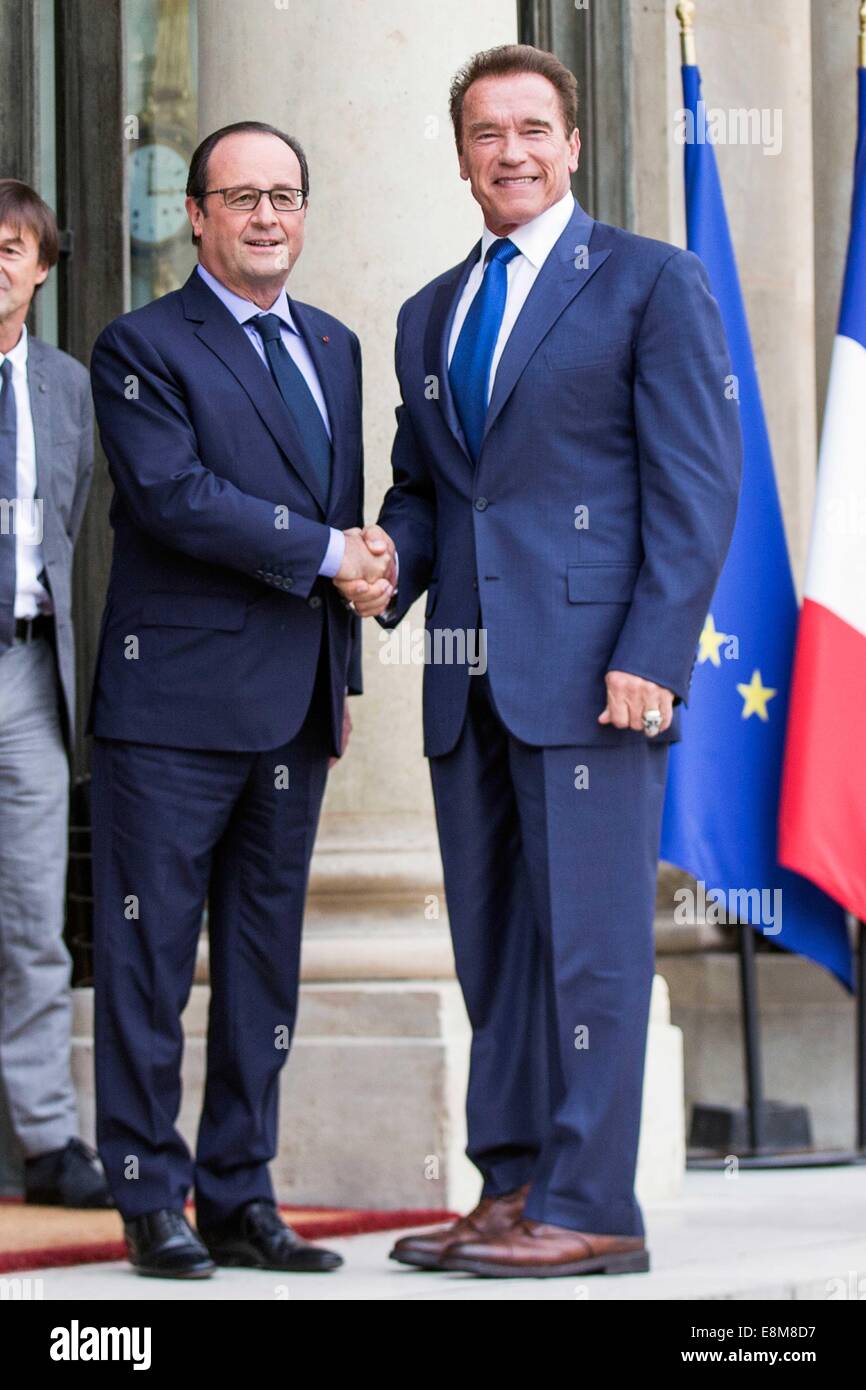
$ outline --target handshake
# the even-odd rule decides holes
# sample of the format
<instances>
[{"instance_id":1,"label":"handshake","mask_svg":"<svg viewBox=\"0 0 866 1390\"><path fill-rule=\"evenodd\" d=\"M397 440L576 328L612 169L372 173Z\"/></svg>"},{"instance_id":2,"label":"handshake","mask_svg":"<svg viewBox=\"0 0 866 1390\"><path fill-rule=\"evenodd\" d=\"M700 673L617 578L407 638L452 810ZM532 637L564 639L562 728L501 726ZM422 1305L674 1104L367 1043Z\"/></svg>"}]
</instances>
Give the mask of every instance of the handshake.
<instances>
[{"instance_id":1,"label":"handshake","mask_svg":"<svg viewBox=\"0 0 866 1390\"><path fill-rule=\"evenodd\" d=\"M396 549L392 540L382 528L374 524L361 529L357 527L345 531L346 544L342 563L333 581L343 598L350 603L361 617L374 617L382 614L389 605L397 583Z\"/></svg>"}]
</instances>

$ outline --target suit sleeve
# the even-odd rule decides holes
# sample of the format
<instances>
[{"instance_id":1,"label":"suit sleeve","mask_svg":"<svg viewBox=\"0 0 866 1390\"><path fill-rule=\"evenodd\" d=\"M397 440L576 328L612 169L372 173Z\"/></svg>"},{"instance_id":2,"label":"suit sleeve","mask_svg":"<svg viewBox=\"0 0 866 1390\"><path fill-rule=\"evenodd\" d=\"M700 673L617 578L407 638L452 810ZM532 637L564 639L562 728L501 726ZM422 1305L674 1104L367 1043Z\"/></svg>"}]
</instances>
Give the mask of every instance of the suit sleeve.
<instances>
[{"instance_id":1,"label":"suit sleeve","mask_svg":"<svg viewBox=\"0 0 866 1390\"><path fill-rule=\"evenodd\" d=\"M94 414L89 381L84 378L82 382L81 419L81 431L77 475L68 528L68 534L73 544L77 541L87 503L93 475L94 463Z\"/></svg>"},{"instance_id":2,"label":"suit sleeve","mask_svg":"<svg viewBox=\"0 0 866 1390\"><path fill-rule=\"evenodd\" d=\"M404 370L403 341L406 305L398 316L395 356L396 371L401 391L401 403L396 409L397 428L392 453L393 484L386 494L377 522L393 538L399 557L398 589L388 609L378 620L381 626L389 628L398 624L415 601L428 586L434 563L436 542L436 505L435 488L405 400L402 383Z\"/></svg>"},{"instance_id":3,"label":"suit sleeve","mask_svg":"<svg viewBox=\"0 0 866 1390\"><path fill-rule=\"evenodd\" d=\"M362 658L362 626L360 616L352 611L350 617L351 623L350 636L351 642L347 678L347 687L349 695L359 695L363 693ZM359 460L358 505L355 524L363 528L364 522L364 452L362 436ZM363 387L362 362L360 344L356 335L352 335L352 349L358 380L359 399L363 410Z\"/></svg>"},{"instance_id":4,"label":"suit sleeve","mask_svg":"<svg viewBox=\"0 0 866 1390\"><path fill-rule=\"evenodd\" d=\"M329 526L294 512L287 513L272 502L246 493L208 468L198 453L198 444L180 385L175 381L152 342L127 321L119 320L105 328L94 345L91 367L96 414L112 480L137 526L162 544L203 561L236 569L269 585L305 599L316 580L330 537Z\"/></svg>"},{"instance_id":5,"label":"suit sleeve","mask_svg":"<svg viewBox=\"0 0 866 1390\"><path fill-rule=\"evenodd\" d=\"M640 477L642 560L629 610L607 669L634 673L673 691L676 703L686 703L697 643L733 533L742 468L742 442L738 403L729 389L731 368L723 324L703 263L689 251L677 251L664 263L648 301L636 342L634 409Z\"/></svg>"}]
</instances>

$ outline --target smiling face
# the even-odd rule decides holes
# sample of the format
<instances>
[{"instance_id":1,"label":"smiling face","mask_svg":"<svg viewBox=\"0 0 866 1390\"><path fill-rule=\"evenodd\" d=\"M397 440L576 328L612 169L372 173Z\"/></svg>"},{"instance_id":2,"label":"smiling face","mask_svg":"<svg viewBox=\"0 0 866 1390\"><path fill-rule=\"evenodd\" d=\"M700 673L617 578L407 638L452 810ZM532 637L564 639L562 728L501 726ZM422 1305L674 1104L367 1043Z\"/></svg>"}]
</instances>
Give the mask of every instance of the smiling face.
<instances>
[{"instance_id":1,"label":"smiling face","mask_svg":"<svg viewBox=\"0 0 866 1390\"><path fill-rule=\"evenodd\" d=\"M35 290L46 279L50 267L40 261L39 242L35 233L23 224L16 228L7 222L0 225L0 351L7 352L17 343Z\"/></svg>"},{"instance_id":2,"label":"smiling face","mask_svg":"<svg viewBox=\"0 0 866 1390\"><path fill-rule=\"evenodd\" d=\"M566 132L557 90L547 78L536 73L517 73L479 78L466 90L462 110L462 148L459 154L460 176L470 182L473 195L482 209L487 226L498 236L505 236L541 213L564 196L570 185L570 176L578 167L580 144L578 130Z\"/></svg>"},{"instance_id":3,"label":"smiling face","mask_svg":"<svg viewBox=\"0 0 866 1390\"><path fill-rule=\"evenodd\" d=\"M264 308L270 308L282 288L303 247L306 206L299 212L277 213L264 194L253 212L234 211L226 207L219 193L206 198L207 217L191 196L185 202L194 232L200 237L199 258L204 267L234 292ZM256 132L240 132L222 138L209 156L206 186L211 189L245 186L263 189L303 187L300 163L294 151L277 136Z\"/></svg>"}]
</instances>

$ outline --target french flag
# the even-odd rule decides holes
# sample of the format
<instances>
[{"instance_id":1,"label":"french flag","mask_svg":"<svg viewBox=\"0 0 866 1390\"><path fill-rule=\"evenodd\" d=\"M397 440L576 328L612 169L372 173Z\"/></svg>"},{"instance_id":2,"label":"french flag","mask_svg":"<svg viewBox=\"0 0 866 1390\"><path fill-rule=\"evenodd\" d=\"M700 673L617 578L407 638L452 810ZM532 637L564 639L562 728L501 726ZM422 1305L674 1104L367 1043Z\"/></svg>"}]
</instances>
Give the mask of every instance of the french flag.
<instances>
[{"instance_id":1,"label":"french flag","mask_svg":"<svg viewBox=\"0 0 866 1390\"><path fill-rule=\"evenodd\" d=\"M866 67L858 70L858 136L850 236L838 332L835 340L820 449L815 511L794 664L781 789L778 850L781 863L812 880L857 917L866 921Z\"/></svg>"}]
</instances>

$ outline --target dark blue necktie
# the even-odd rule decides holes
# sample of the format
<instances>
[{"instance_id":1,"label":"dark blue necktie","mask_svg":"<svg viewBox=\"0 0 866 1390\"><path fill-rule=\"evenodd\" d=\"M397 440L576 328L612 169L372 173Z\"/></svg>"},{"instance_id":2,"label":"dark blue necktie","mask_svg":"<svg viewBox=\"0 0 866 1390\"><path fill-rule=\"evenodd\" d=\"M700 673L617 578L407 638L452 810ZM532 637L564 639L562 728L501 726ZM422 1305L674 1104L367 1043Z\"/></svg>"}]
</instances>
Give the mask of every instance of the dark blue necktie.
<instances>
[{"instance_id":1,"label":"dark blue necktie","mask_svg":"<svg viewBox=\"0 0 866 1390\"><path fill-rule=\"evenodd\" d=\"M275 313L256 315L249 321L259 332L263 340L267 362L285 403L295 422L306 452L320 482L322 499L326 502L330 491L332 460L331 442L321 414L302 373L293 360L281 338L281 320Z\"/></svg>"},{"instance_id":2,"label":"dark blue necktie","mask_svg":"<svg viewBox=\"0 0 866 1390\"><path fill-rule=\"evenodd\" d=\"M7 650L14 642L14 610L16 587L16 540L13 522L14 513L12 503L17 496L17 415L14 388L12 380L12 364L7 356L0 367L0 381L2 385L0 392L0 654ZM11 505L4 508L4 501Z\"/></svg>"},{"instance_id":3,"label":"dark blue necktie","mask_svg":"<svg viewBox=\"0 0 866 1390\"><path fill-rule=\"evenodd\" d=\"M471 456L477 462L483 436L487 409L487 391L493 355L505 310L507 294L507 265L520 251L509 239L499 239L489 246L482 282L472 301L461 329L449 367L449 382Z\"/></svg>"}]
</instances>

